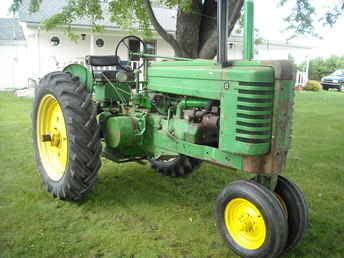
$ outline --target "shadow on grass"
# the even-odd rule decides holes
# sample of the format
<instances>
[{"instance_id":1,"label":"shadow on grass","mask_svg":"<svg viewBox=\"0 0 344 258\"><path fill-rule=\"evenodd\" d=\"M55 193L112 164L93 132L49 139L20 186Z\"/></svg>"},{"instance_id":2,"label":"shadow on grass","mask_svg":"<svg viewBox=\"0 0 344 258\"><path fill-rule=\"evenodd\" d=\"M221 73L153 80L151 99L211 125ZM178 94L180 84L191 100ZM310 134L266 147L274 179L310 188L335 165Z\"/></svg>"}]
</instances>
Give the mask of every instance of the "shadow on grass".
<instances>
[{"instance_id":1,"label":"shadow on grass","mask_svg":"<svg viewBox=\"0 0 344 258\"><path fill-rule=\"evenodd\" d=\"M109 164L107 163L100 172L98 179L93 191L82 201L77 205L85 205L85 209L105 210L112 206L132 207L143 204L152 208L167 207L187 207L202 214L207 214L207 217L212 216L217 197L227 183L237 180L242 179L242 173L233 170L220 168L204 163L202 167L189 176L180 178L173 178L164 176L157 173L149 167L135 164L127 164L123 165L113 163ZM97 205L90 204L97 203Z\"/></svg>"}]
</instances>

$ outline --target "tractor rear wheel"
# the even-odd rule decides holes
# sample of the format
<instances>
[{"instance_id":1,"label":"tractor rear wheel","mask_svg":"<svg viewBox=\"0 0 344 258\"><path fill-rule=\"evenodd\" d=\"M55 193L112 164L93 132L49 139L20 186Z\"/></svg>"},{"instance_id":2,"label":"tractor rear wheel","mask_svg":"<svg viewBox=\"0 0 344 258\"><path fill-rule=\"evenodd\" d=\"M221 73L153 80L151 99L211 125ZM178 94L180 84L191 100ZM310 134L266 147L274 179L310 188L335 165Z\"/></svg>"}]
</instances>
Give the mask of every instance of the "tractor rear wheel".
<instances>
[{"instance_id":1,"label":"tractor rear wheel","mask_svg":"<svg viewBox=\"0 0 344 258\"><path fill-rule=\"evenodd\" d=\"M148 160L150 161L151 168L164 175L174 177L182 177L192 173L193 172L198 168L200 167L202 161L194 158L183 155L177 155L179 156L165 158L167 157L161 157L156 159L152 159Z\"/></svg>"},{"instance_id":2,"label":"tractor rear wheel","mask_svg":"<svg viewBox=\"0 0 344 258\"><path fill-rule=\"evenodd\" d=\"M92 95L88 93L85 87L80 83L79 78L75 77L68 73L60 72L54 72L45 76L41 81L39 86L36 91L33 106L32 121L33 133L32 137L34 150L39 172L46 187L48 192L52 193L53 197L64 200L80 200L90 191L95 182L98 171L101 165L100 155L101 151L101 145L98 126L96 118L97 112L96 107L92 99Z\"/></svg>"},{"instance_id":3,"label":"tractor rear wheel","mask_svg":"<svg viewBox=\"0 0 344 258\"><path fill-rule=\"evenodd\" d=\"M287 241L288 233L288 226L286 214L274 193L267 188L251 180L239 180L227 185L218 197L216 210L217 224L219 230L227 245L237 254L241 257L253 257L257 258L270 257L276 257L280 255L284 249Z\"/></svg>"}]
</instances>

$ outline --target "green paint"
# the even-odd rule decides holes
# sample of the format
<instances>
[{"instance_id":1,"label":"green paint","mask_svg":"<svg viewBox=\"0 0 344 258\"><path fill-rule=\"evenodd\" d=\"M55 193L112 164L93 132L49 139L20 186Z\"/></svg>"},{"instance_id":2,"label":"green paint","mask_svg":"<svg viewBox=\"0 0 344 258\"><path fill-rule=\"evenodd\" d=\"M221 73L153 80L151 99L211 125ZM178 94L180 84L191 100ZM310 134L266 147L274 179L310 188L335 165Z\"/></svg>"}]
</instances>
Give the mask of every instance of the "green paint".
<instances>
[{"instance_id":1,"label":"green paint","mask_svg":"<svg viewBox=\"0 0 344 258\"><path fill-rule=\"evenodd\" d=\"M268 153L270 149L271 127L272 115L273 89L272 85L258 91L254 89L262 86L255 86L255 83L231 82L228 90L222 95L221 102L221 115L219 148L225 151L246 155L256 156ZM269 110L246 110L251 108L261 107ZM265 103L254 103L261 100L268 101ZM253 95L247 94L247 92L261 93ZM252 140L256 141L253 143L247 143ZM261 83L257 83L257 85L266 85ZM270 95L264 95L268 93ZM252 101L252 103L247 101Z\"/></svg>"},{"instance_id":2,"label":"green paint","mask_svg":"<svg viewBox=\"0 0 344 258\"><path fill-rule=\"evenodd\" d=\"M163 155L182 154L239 169L243 169L243 160L244 156L261 157L265 155L274 155L278 152L287 152L290 143L291 113L291 107L293 96L293 83L291 79L279 80L278 76L284 71L282 78L289 72L289 66L282 62L240 61L233 61L229 67L221 68L212 60L186 60L180 61L159 62L152 64L146 62L144 81L121 83L117 81L104 83L99 82L90 84L89 73L87 69L79 65L72 65L65 69L79 77L82 82L94 91L96 100L102 107L103 111L99 119L106 147L106 157L116 161ZM220 120L218 124L218 147L197 144L201 136L201 121L190 121L184 119L184 110L204 111L210 100L217 100L220 104ZM152 100L156 95L165 96L157 106L152 104ZM273 170L280 171L277 165ZM160 113L155 112L156 108ZM279 127L283 123L283 128Z\"/></svg>"},{"instance_id":3,"label":"green paint","mask_svg":"<svg viewBox=\"0 0 344 258\"><path fill-rule=\"evenodd\" d=\"M70 73L74 76L79 77L81 83L86 86L89 92L92 92L93 90L93 80L92 73L85 67L79 64L71 64L64 68L63 71L66 72Z\"/></svg>"},{"instance_id":4,"label":"green paint","mask_svg":"<svg viewBox=\"0 0 344 258\"><path fill-rule=\"evenodd\" d=\"M190 99L184 99L180 101L177 105L176 110L176 117L178 118L182 118L182 113L183 109L190 108L200 108L205 107L208 103L209 102L208 100L196 99L192 99L188 98Z\"/></svg>"},{"instance_id":5,"label":"green paint","mask_svg":"<svg viewBox=\"0 0 344 258\"><path fill-rule=\"evenodd\" d=\"M70 65L64 70L80 78L80 80L94 95L100 111L99 122L105 145L105 156L113 161L134 160L141 158L180 154L239 169L244 169L245 157L253 157L264 164L253 169L257 172L267 161L269 167L264 169L270 173L279 173L285 162L290 143L293 96L293 68L289 63L279 62L253 61L253 16L254 8L252 0L245 0L244 60L229 61L229 66L223 68L213 60L209 60L154 56L169 60L161 62L149 62L147 58L153 55L132 52L130 56L138 56L144 60L143 77L141 82L138 69L127 77L136 79L130 82L108 81L93 81L91 71L80 65ZM214 107L209 107L210 102Z\"/></svg>"},{"instance_id":6,"label":"green paint","mask_svg":"<svg viewBox=\"0 0 344 258\"><path fill-rule=\"evenodd\" d=\"M253 0L245 0L244 5L244 49L243 47L244 54L243 52L244 59L249 60L253 59L254 43L254 5Z\"/></svg>"},{"instance_id":7,"label":"green paint","mask_svg":"<svg viewBox=\"0 0 344 258\"><path fill-rule=\"evenodd\" d=\"M176 66L171 65L173 64L166 65L162 62L163 65L150 66L148 70L149 77L147 86L149 90L167 93L171 93L180 95L219 100L224 89L224 80L233 81L256 82L262 83L264 82L273 83L273 71L271 68L259 66L255 63L256 66L233 66L226 68L221 68L214 63L212 66L208 66L211 62L207 61L207 62L175 62ZM184 63L184 65L179 64Z\"/></svg>"},{"instance_id":8,"label":"green paint","mask_svg":"<svg viewBox=\"0 0 344 258\"><path fill-rule=\"evenodd\" d=\"M118 101L126 103L130 103L129 102L131 95L131 87L132 83L125 82L123 83L116 82L112 82L110 83L95 83L93 87L97 101L105 101L103 100L112 101Z\"/></svg>"}]
</instances>

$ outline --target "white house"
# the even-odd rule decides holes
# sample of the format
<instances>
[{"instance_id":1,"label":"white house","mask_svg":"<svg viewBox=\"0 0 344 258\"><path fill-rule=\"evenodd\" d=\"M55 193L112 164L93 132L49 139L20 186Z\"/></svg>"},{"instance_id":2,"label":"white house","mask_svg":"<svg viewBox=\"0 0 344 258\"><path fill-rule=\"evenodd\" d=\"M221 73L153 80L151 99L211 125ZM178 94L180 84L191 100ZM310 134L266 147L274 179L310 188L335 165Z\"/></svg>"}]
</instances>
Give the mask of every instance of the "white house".
<instances>
[{"instance_id":1,"label":"white house","mask_svg":"<svg viewBox=\"0 0 344 258\"><path fill-rule=\"evenodd\" d=\"M27 83L27 79L29 75L26 69L28 65L27 52L27 47L25 37L22 29L17 19L0 18L0 70L1 72L0 89L15 88L20 88Z\"/></svg>"},{"instance_id":2,"label":"white house","mask_svg":"<svg viewBox=\"0 0 344 258\"><path fill-rule=\"evenodd\" d=\"M41 4L39 12L31 14L28 9L28 0L24 0L23 5L19 12L19 18L25 34L31 62L30 71L29 73L38 78L51 71L60 70L68 64L76 62L80 63L84 63L85 55L93 54L96 55L109 55L114 54L116 45L123 37L128 35L128 32L120 29L117 25L110 22L109 14L103 14L106 18L98 23L104 27L103 33L91 33L90 20L84 19L75 20L71 25L73 33L80 37L76 42L70 39L65 35L63 25L57 28L49 31L45 31L42 25L42 21L61 11L66 1L62 0L55 0L53 1L43 0ZM157 17L167 31L174 33L176 25L176 14L175 10L164 8L154 8ZM153 31L154 40L147 42L151 47L151 53L163 56L174 56L173 49ZM123 48L118 51L121 59L128 59L128 50ZM128 43L130 47L135 47L135 44Z\"/></svg>"},{"instance_id":3,"label":"white house","mask_svg":"<svg viewBox=\"0 0 344 258\"><path fill-rule=\"evenodd\" d=\"M10 72L6 73L7 81L13 80L13 77L20 76L17 83L4 83L0 84L0 88L24 87L27 83L28 78L40 78L45 74L52 71L60 70L68 64L77 62L83 64L85 55L91 54L100 55L109 55L114 54L115 48L120 39L128 34L128 32L120 29L117 25L110 22L109 14L105 13L105 19L98 23L104 27L103 33L92 33L90 29L90 21L85 19L80 19L75 21L71 24L72 32L80 37L76 42L71 40L65 35L63 26L60 26L55 29L49 31L45 31L42 25L43 20L59 12L65 4L67 0L43 0L39 12L32 14L28 11L28 4L29 0L23 0L23 5L19 12L18 16L23 33L22 42L23 50L18 57L16 62L20 63L21 71L20 75L13 73L12 78ZM308 47L287 44L279 42L265 41L256 47L256 59L287 59L289 54L295 51L308 51ZM176 29L176 19L177 13L175 9L170 9L160 6L155 2L154 9L157 18L163 27L170 33L175 33ZM170 45L163 40L156 32L153 32L153 39L146 43L150 44L151 53L161 56L173 56L174 52ZM230 38L228 46L230 59L241 59L243 43L241 36L235 35ZM122 59L128 59L128 50L123 48L119 54ZM129 43L129 47L135 48L135 42ZM2 46L0 46L0 53L4 52ZM103 6L106 7L106 0ZM13 71L18 71L18 69L13 69Z\"/></svg>"}]
</instances>

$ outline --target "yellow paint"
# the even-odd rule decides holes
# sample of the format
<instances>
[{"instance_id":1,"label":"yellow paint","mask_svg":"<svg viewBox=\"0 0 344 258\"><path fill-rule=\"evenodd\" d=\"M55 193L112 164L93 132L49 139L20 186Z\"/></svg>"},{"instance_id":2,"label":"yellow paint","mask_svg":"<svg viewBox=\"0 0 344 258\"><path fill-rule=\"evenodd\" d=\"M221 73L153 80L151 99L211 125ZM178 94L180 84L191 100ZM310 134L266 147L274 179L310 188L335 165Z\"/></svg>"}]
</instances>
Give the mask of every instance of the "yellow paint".
<instances>
[{"instance_id":1,"label":"yellow paint","mask_svg":"<svg viewBox=\"0 0 344 258\"><path fill-rule=\"evenodd\" d=\"M59 181L63 176L67 167L68 153L68 148L67 135L65 121L60 105L54 96L50 95L45 95L41 100L39 105L37 117L37 143L41 161L44 168L50 178L55 181ZM50 136L48 140L43 141L43 136Z\"/></svg>"},{"instance_id":2,"label":"yellow paint","mask_svg":"<svg viewBox=\"0 0 344 258\"><path fill-rule=\"evenodd\" d=\"M279 194L275 193L274 193L281 205L283 209L284 210L286 215L288 216L288 213L287 206L284 200Z\"/></svg>"},{"instance_id":3,"label":"yellow paint","mask_svg":"<svg viewBox=\"0 0 344 258\"><path fill-rule=\"evenodd\" d=\"M267 229L264 218L258 209L254 204L247 200L242 198L235 198L229 202L226 206L224 213L225 223L227 230L235 242L240 246L246 249L253 250L260 248L264 244L266 237L266 233Z\"/></svg>"}]
</instances>

